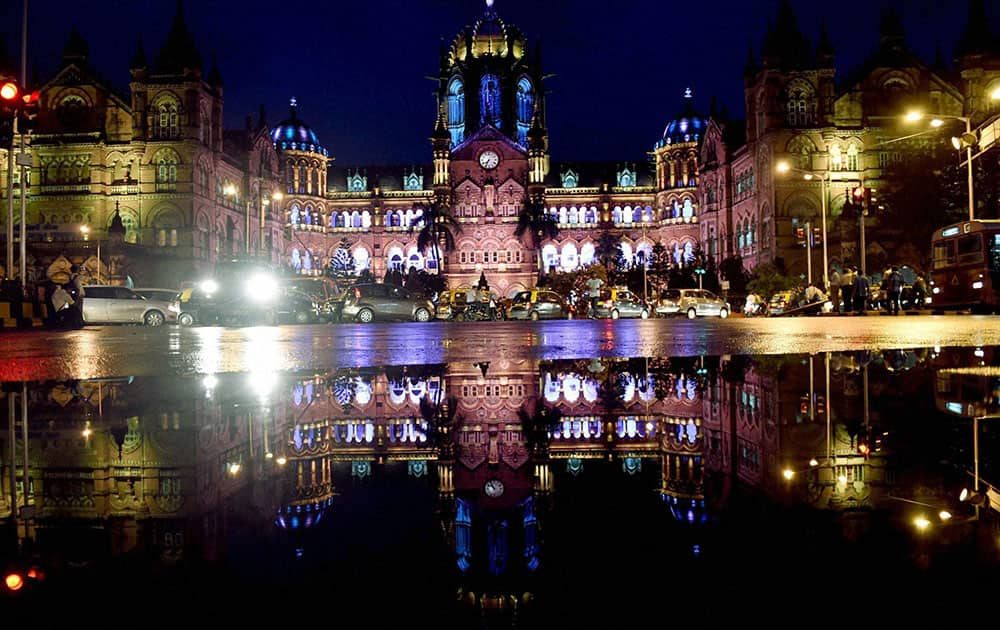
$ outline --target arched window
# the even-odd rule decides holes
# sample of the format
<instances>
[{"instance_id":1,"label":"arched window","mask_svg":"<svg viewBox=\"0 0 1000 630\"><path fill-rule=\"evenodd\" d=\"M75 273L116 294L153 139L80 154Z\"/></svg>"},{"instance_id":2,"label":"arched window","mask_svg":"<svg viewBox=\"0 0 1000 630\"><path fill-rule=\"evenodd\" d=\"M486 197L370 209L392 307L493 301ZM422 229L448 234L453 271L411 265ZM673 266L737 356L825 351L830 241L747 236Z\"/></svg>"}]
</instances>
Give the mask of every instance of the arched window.
<instances>
[{"instance_id":1,"label":"arched window","mask_svg":"<svg viewBox=\"0 0 1000 630\"><path fill-rule=\"evenodd\" d=\"M499 129L501 125L501 109L499 80L496 74L487 73L482 76L480 87L480 125L484 125L489 124Z\"/></svg>"},{"instance_id":2,"label":"arched window","mask_svg":"<svg viewBox=\"0 0 1000 630\"><path fill-rule=\"evenodd\" d=\"M298 169L299 173L298 186L298 193L303 194L307 194L307 171L305 165L300 165Z\"/></svg>"},{"instance_id":3,"label":"arched window","mask_svg":"<svg viewBox=\"0 0 1000 630\"><path fill-rule=\"evenodd\" d=\"M173 100L165 100L158 105L155 132L155 136L160 139L171 139L179 137L179 110L178 103Z\"/></svg>"},{"instance_id":4,"label":"arched window","mask_svg":"<svg viewBox=\"0 0 1000 630\"><path fill-rule=\"evenodd\" d=\"M465 101L464 86L462 80L457 77L452 79L449 85L447 98L448 108L448 126L453 146L461 143L464 139L465 113Z\"/></svg>"},{"instance_id":5,"label":"arched window","mask_svg":"<svg viewBox=\"0 0 1000 630\"><path fill-rule=\"evenodd\" d=\"M689 241L684 244L684 263L691 263L694 259L693 244Z\"/></svg>"},{"instance_id":6,"label":"arched window","mask_svg":"<svg viewBox=\"0 0 1000 630\"><path fill-rule=\"evenodd\" d=\"M361 211L361 227L366 228L371 228L371 216L368 210Z\"/></svg>"},{"instance_id":7,"label":"arched window","mask_svg":"<svg viewBox=\"0 0 1000 630\"><path fill-rule=\"evenodd\" d=\"M362 226L361 221L361 215L359 211L356 210L351 213L351 223L352 227L359 228Z\"/></svg>"},{"instance_id":8,"label":"arched window","mask_svg":"<svg viewBox=\"0 0 1000 630\"><path fill-rule=\"evenodd\" d=\"M297 272L301 271L302 263L299 251L297 248L293 248L290 257L290 264L291 268Z\"/></svg>"},{"instance_id":9,"label":"arched window","mask_svg":"<svg viewBox=\"0 0 1000 630\"><path fill-rule=\"evenodd\" d=\"M847 148L846 161L846 170L851 171L859 171L859 154L857 146L852 144Z\"/></svg>"},{"instance_id":10,"label":"arched window","mask_svg":"<svg viewBox=\"0 0 1000 630\"><path fill-rule=\"evenodd\" d=\"M590 211L590 218L589 223L596 224L599 222L597 206L591 206Z\"/></svg>"},{"instance_id":11,"label":"arched window","mask_svg":"<svg viewBox=\"0 0 1000 630\"><path fill-rule=\"evenodd\" d=\"M751 219L748 229L747 234L747 246L752 247L756 239L755 235L756 229L756 223L755 219Z\"/></svg>"},{"instance_id":12,"label":"arched window","mask_svg":"<svg viewBox=\"0 0 1000 630\"><path fill-rule=\"evenodd\" d=\"M546 272L559 266L559 254L555 245L551 244L548 244L543 247L542 254L543 261Z\"/></svg>"},{"instance_id":13,"label":"arched window","mask_svg":"<svg viewBox=\"0 0 1000 630\"><path fill-rule=\"evenodd\" d=\"M692 217L694 213L692 201L689 197L683 200L683 209L682 211L683 217L687 218Z\"/></svg>"},{"instance_id":14,"label":"arched window","mask_svg":"<svg viewBox=\"0 0 1000 630\"><path fill-rule=\"evenodd\" d=\"M588 266L594 262L595 254L595 246L591 243L586 243L581 247L580 260L580 264L583 266Z\"/></svg>"},{"instance_id":15,"label":"arched window","mask_svg":"<svg viewBox=\"0 0 1000 630\"><path fill-rule=\"evenodd\" d=\"M632 223L634 219L634 214L633 209L630 205L626 205L623 210L623 223Z\"/></svg>"},{"instance_id":16,"label":"arched window","mask_svg":"<svg viewBox=\"0 0 1000 630\"><path fill-rule=\"evenodd\" d=\"M612 218L613 222L617 224L622 222L622 210L620 206L614 206L612 213Z\"/></svg>"},{"instance_id":17,"label":"arched window","mask_svg":"<svg viewBox=\"0 0 1000 630\"><path fill-rule=\"evenodd\" d=\"M368 269L370 260L368 252L363 247L358 247L353 254L355 271L359 273L364 270Z\"/></svg>"},{"instance_id":18,"label":"arched window","mask_svg":"<svg viewBox=\"0 0 1000 630\"><path fill-rule=\"evenodd\" d=\"M300 208L298 204L294 203L291 207L289 215L289 223L294 226L300 224Z\"/></svg>"},{"instance_id":19,"label":"arched window","mask_svg":"<svg viewBox=\"0 0 1000 630\"><path fill-rule=\"evenodd\" d=\"M517 120L518 142L523 146L527 144L527 133L530 127L534 109L534 94L531 82L527 77L522 77L517 84Z\"/></svg>"},{"instance_id":20,"label":"arched window","mask_svg":"<svg viewBox=\"0 0 1000 630\"><path fill-rule=\"evenodd\" d=\"M313 210L312 206L308 205L304 208L303 219L303 223L307 225L312 225L314 216Z\"/></svg>"},{"instance_id":21,"label":"arched window","mask_svg":"<svg viewBox=\"0 0 1000 630\"><path fill-rule=\"evenodd\" d=\"M745 241L744 224L741 220L737 225L737 244L739 249L743 249L746 245Z\"/></svg>"},{"instance_id":22,"label":"arched window","mask_svg":"<svg viewBox=\"0 0 1000 630\"><path fill-rule=\"evenodd\" d=\"M793 82L789 87L786 94L786 105L787 121L789 125L795 127L813 125L813 115L815 111L815 91L810 83L800 80Z\"/></svg>"},{"instance_id":23,"label":"arched window","mask_svg":"<svg viewBox=\"0 0 1000 630\"><path fill-rule=\"evenodd\" d=\"M168 150L158 154L156 160L156 186L157 190L172 190L176 188L177 176L177 156Z\"/></svg>"},{"instance_id":24,"label":"arched window","mask_svg":"<svg viewBox=\"0 0 1000 630\"><path fill-rule=\"evenodd\" d=\"M579 223L579 215L578 210L576 206L572 206L569 210L568 217L568 222L571 224L575 224Z\"/></svg>"},{"instance_id":25,"label":"arched window","mask_svg":"<svg viewBox=\"0 0 1000 630\"><path fill-rule=\"evenodd\" d=\"M579 262L577 254L577 249L575 244L571 242L562 245L561 266L564 271L571 271L577 268Z\"/></svg>"},{"instance_id":26,"label":"arched window","mask_svg":"<svg viewBox=\"0 0 1000 630\"><path fill-rule=\"evenodd\" d=\"M568 221L568 211L567 207L563 206L559 208L559 214L558 223L562 224L566 224Z\"/></svg>"}]
</instances>

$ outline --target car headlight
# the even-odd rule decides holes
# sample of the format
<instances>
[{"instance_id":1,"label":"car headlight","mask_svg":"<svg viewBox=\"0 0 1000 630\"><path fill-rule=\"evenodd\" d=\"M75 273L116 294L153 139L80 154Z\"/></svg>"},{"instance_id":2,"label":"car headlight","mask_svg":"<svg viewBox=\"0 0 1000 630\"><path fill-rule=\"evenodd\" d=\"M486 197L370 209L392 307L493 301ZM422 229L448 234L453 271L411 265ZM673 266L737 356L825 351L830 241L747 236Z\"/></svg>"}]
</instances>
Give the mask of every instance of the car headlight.
<instances>
[{"instance_id":1,"label":"car headlight","mask_svg":"<svg viewBox=\"0 0 1000 630\"><path fill-rule=\"evenodd\" d=\"M253 300L260 302L266 302L273 301L277 296L279 287L275 278L268 274L263 273L253 274L245 286L246 294Z\"/></svg>"},{"instance_id":2,"label":"car headlight","mask_svg":"<svg viewBox=\"0 0 1000 630\"><path fill-rule=\"evenodd\" d=\"M935 286L932 291L933 294L939 294L940 292L940 287L937 287Z\"/></svg>"},{"instance_id":3,"label":"car headlight","mask_svg":"<svg viewBox=\"0 0 1000 630\"><path fill-rule=\"evenodd\" d=\"M207 279L202 282L199 287L203 292L209 295L213 294L217 292L219 288L217 282L211 279Z\"/></svg>"}]
</instances>

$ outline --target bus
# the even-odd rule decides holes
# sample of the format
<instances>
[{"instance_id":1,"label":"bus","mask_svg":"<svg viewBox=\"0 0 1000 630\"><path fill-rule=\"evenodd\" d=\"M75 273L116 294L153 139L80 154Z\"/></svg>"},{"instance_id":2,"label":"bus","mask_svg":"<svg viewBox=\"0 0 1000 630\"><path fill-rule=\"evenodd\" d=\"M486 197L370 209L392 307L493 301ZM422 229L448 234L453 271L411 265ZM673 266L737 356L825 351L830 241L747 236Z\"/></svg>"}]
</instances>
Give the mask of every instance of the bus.
<instances>
[{"instance_id":1,"label":"bus","mask_svg":"<svg viewBox=\"0 0 1000 630\"><path fill-rule=\"evenodd\" d=\"M970 309L977 313L1000 312L1000 220L973 220L953 224L934 231L931 244L930 307L935 310L956 309Z\"/></svg>"}]
</instances>

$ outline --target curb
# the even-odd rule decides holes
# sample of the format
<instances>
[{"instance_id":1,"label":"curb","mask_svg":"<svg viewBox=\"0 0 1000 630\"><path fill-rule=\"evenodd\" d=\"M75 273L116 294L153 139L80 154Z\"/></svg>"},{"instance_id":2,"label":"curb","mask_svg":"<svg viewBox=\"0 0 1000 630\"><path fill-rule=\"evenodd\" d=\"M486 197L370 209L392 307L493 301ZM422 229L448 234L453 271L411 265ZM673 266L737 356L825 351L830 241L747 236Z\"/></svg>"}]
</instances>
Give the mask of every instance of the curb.
<instances>
[{"instance_id":1,"label":"curb","mask_svg":"<svg viewBox=\"0 0 1000 630\"><path fill-rule=\"evenodd\" d=\"M38 328L44 327L47 319L47 307L44 303L19 301L0 301L0 327L4 330Z\"/></svg>"}]
</instances>

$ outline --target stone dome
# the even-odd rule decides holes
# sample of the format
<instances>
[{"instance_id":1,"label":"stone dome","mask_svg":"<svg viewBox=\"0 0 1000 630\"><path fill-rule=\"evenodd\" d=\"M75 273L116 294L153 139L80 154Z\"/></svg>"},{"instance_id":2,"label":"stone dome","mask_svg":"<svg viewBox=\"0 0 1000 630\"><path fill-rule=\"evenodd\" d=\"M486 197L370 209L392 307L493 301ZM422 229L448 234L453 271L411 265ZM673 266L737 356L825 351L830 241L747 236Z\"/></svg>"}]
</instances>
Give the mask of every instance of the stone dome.
<instances>
[{"instance_id":1,"label":"stone dome","mask_svg":"<svg viewBox=\"0 0 1000 630\"><path fill-rule=\"evenodd\" d=\"M708 122L693 109L691 89L687 89L684 96L685 102L683 111L667 123L662 136L657 146L661 146L691 142L700 143Z\"/></svg>"},{"instance_id":2,"label":"stone dome","mask_svg":"<svg viewBox=\"0 0 1000 630\"><path fill-rule=\"evenodd\" d=\"M282 121L271 130L272 141L276 150L298 150L328 155L327 150L321 146L319 139L311 127L297 117L297 104L294 97L291 102L291 110L290 117Z\"/></svg>"}]
</instances>

